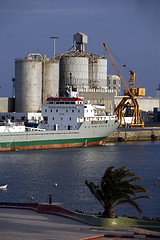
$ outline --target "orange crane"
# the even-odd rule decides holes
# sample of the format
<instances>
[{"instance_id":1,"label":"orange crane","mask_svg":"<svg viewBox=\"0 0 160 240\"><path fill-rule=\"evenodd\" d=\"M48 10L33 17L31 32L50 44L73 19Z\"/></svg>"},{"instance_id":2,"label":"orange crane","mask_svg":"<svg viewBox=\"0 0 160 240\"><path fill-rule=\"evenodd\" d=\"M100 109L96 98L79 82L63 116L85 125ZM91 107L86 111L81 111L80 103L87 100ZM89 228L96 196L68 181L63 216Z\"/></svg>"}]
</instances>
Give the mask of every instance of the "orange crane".
<instances>
[{"instance_id":1,"label":"orange crane","mask_svg":"<svg viewBox=\"0 0 160 240\"><path fill-rule=\"evenodd\" d=\"M124 89L124 92L126 96L124 96L116 108L116 113L120 122L120 126L126 126L125 118L126 114L130 114L132 116L132 120L130 124L130 127L136 127L141 126L139 127L144 127L144 122L142 121L142 117L139 105L137 100L137 96L144 96L145 94L145 89L143 88L136 88L136 76L135 72L131 71L130 70L130 74L129 89L123 75L120 70L117 64L115 59L111 53L106 43L103 43L105 49L114 68L116 73L119 77ZM123 66L127 68L127 66L125 65Z\"/></svg>"}]
</instances>

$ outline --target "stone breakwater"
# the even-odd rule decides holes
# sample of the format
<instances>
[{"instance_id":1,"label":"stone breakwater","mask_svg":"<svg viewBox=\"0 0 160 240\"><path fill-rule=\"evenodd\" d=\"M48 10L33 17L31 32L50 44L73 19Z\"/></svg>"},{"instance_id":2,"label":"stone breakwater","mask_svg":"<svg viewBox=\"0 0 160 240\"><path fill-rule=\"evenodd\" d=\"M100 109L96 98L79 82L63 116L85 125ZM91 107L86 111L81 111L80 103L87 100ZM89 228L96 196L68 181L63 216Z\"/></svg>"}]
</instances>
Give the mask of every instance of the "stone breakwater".
<instances>
[{"instance_id":1,"label":"stone breakwater","mask_svg":"<svg viewBox=\"0 0 160 240\"><path fill-rule=\"evenodd\" d=\"M135 128L137 129L129 128L119 128L109 136L106 140L106 142L113 142L130 141L146 141L153 140L151 141L160 140L160 128L152 127L147 127L145 128Z\"/></svg>"}]
</instances>

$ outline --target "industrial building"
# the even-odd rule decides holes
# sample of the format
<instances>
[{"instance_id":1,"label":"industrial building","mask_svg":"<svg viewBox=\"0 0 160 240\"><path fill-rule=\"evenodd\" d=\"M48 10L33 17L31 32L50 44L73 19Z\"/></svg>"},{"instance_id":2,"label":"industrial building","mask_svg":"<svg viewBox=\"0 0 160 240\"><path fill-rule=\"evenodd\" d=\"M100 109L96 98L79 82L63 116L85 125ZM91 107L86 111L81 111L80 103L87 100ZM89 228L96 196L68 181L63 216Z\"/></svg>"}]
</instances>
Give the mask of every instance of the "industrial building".
<instances>
[{"instance_id":1,"label":"industrial building","mask_svg":"<svg viewBox=\"0 0 160 240\"><path fill-rule=\"evenodd\" d=\"M154 107L155 108L159 108L160 106L160 99L158 98L145 97L147 96L143 97L137 97L137 100L139 104L141 110L147 112L153 112ZM123 97L124 96L115 96L114 99L115 107L117 107L117 106Z\"/></svg>"},{"instance_id":2,"label":"industrial building","mask_svg":"<svg viewBox=\"0 0 160 240\"><path fill-rule=\"evenodd\" d=\"M107 95L106 92L81 92L79 93L82 98L83 96L83 98L91 101L92 103L93 104L104 105L105 107L106 114L114 113L114 95L115 95L112 90L111 92L107 92Z\"/></svg>"},{"instance_id":3,"label":"industrial building","mask_svg":"<svg viewBox=\"0 0 160 240\"><path fill-rule=\"evenodd\" d=\"M113 99L116 90L108 89L107 82L107 60L105 57L92 53L87 53L88 36L83 33L76 33L73 38L74 49L53 58L49 59L38 53L29 54L25 59L15 59L15 112L22 113L37 112L41 112L41 108L48 97L62 96L65 95L69 88L76 89L84 98L88 97L96 103L96 98L98 103L104 99L108 106L111 106L106 111L113 111Z\"/></svg>"},{"instance_id":4,"label":"industrial building","mask_svg":"<svg viewBox=\"0 0 160 240\"><path fill-rule=\"evenodd\" d=\"M120 77L119 77L116 75L108 75L107 78L107 83L108 89L114 90L114 91L116 94L116 96L119 96L121 92L121 86Z\"/></svg>"},{"instance_id":5,"label":"industrial building","mask_svg":"<svg viewBox=\"0 0 160 240\"><path fill-rule=\"evenodd\" d=\"M3 97L4 98L0 98L0 114L2 112L6 113L10 112L14 112L15 110L15 98L11 98Z\"/></svg>"},{"instance_id":6,"label":"industrial building","mask_svg":"<svg viewBox=\"0 0 160 240\"><path fill-rule=\"evenodd\" d=\"M43 120L42 114L40 113L24 113L10 112L6 113L8 112L0 112L0 121L6 121L7 123L8 119L9 119L14 122L24 122L26 124L30 123L31 126L33 126Z\"/></svg>"},{"instance_id":7,"label":"industrial building","mask_svg":"<svg viewBox=\"0 0 160 240\"><path fill-rule=\"evenodd\" d=\"M86 100L91 100L93 104L100 104L105 105L106 113L113 113L115 108L120 101L122 97L119 96L121 88L120 79L117 75L107 75L107 61L106 57L97 55L97 54L87 52L88 41L88 37L85 33L78 32L73 37L73 49L70 50L58 56L54 56L53 58L48 58L44 55L37 53L32 53L23 59L15 59L15 73L14 86L15 98L1 98L0 117L1 122L9 117L16 121L24 120L34 121L36 122L41 120L41 112L42 104L46 103L48 97L64 96L72 88L79 92L80 97L81 95ZM153 111L154 107L159 108L159 99L146 98L142 97L138 99L140 107L143 111Z\"/></svg>"}]
</instances>

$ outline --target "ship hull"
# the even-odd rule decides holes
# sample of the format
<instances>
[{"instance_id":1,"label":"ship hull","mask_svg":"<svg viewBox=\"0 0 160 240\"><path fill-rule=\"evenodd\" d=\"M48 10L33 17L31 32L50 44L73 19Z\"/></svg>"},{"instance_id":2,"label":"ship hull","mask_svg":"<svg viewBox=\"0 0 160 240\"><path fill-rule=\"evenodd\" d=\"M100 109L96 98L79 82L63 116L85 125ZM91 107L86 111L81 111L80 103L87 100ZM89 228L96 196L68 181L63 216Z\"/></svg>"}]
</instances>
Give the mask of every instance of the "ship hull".
<instances>
[{"instance_id":1,"label":"ship hull","mask_svg":"<svg viewBox=\"0 0 160 240\"><path fill-rule=\"evenodd\" d=\"M63 143L63 140L62 143L49 143L48 145L47 141L43 144L36 142L37 143L30 141L32 142L27 143L25 142L21 143L17 142L18 143L14 142L14 144L10 143L2 144L5 146L1 147L0 146L0 151L10 151L27 150L32 150L49 149L67 148L79 147L94 146L103 145L103 140L100 140L98 139L92 142L92 141L85 139L86 140L79 139L81 140L77 140L77 142Z\"/></svg>"},{"instance_id":2,"label":"ship hull","mask_svg":"<svg viewBox=\"0 0 160 240\"><path fill-rule=\"evenodd\" d=\"M102 145L104 140L117 128L118 124L113 121L110 121L109 124L95 124L93 125L89 122L82 124L79 130L57 131L51 131L33 132L11 133L0 133L0 151L8 151L29 150L48 149L65 148L80 147Z\"/></svg>"}]
</instances>

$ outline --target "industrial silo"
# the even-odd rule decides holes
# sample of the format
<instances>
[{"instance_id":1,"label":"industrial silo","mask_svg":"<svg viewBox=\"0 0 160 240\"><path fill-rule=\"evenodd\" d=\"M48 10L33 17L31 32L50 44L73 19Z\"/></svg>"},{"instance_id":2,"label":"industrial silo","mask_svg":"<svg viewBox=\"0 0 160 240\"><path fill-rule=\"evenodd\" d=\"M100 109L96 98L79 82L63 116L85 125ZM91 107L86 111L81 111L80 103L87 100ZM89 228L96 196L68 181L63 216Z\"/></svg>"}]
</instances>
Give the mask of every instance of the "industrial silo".
<instances>
[{"instance_id":1,"label":"industrial silo","mask_svg":"<svg viewBox=\"0 0 160 240\"><path fill-rule=\"evenodd\" d=\"M15 62L15 111L18 112L37 112L41 110L42 94L42 59L40 54L29 54L27 58L23 59L16 59Z\"/></svg>"},{"instance_id":2,"label":"industrial silo","mask_svg":"<svg viewBox=\"0 0 160 240\"><path fill-rule=\"evenodd\" d=\"M76 50L80 50L79 51L84 53L85 51L86 53L88 41L88 36L86 34L79 32L77 33L73 36L73 42L76 49Z\"/></svg>"},{"instance_id":3,"label":"industrial silo","mask_svg":"<svg viewBox=\"0 0 160 240\"><path fill-rule=\"evenodd\" d=\"M91 55L89 59L89 84L90 88L96 88L94 89L101 88L106 88L107 86L107 59L103 57Z\"/></svg>"},{"instance_id":4,"label":"industrial silo","mask_svg":"<svg viewBox=\"0 0 160 240\"><path fill-rule=\"evenodd\" d=\"M88 57L84 54L83 55L76 52L74 53L69 55L69 54L63 56L60 60L60 89L62 93L67 85L75 87L79 91L87 91L88 89L88 83L89 65L89 61Z\"/></svg>"},{"instance_id":5,"label":"industrial silo","mask_svg":"<svg viewBox=\"0 0 160 240\"><path fill-rule=\"evenodd\" d=\"M57 60L48 59L44 58L43 61L43 69L42 76L43 80L42 85L42 91L43 101L41 102L45 103L47 98L53 96L51 97L59 96L59 61Z\"/></svg>"}]
</instances>

